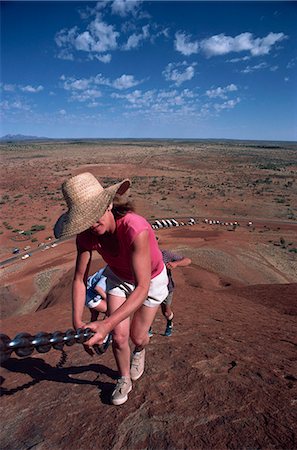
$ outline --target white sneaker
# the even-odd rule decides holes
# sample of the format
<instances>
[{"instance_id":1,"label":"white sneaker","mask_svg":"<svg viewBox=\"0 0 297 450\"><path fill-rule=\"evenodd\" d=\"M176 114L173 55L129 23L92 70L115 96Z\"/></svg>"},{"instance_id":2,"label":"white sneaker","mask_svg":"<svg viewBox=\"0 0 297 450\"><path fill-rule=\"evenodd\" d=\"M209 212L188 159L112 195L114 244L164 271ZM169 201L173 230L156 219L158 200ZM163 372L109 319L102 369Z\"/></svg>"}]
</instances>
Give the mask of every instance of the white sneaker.
<instances>
[{"instance_id":1,"label":"white sneaker","mask_svg":"<svg viewBox=\"0 0 297 450\"><path fill-rule=\"evenodd\" d=\"M128 395L131 390L132 390L132 386L131 379L127 377L122 377L118 379L116 386L112 394L111 399L112 404L117 406L122 404L126 402L128 399Z\"/></svg>"},{"instance_id":2,"label":"white sneaker","mask_svg":"<svg viewBox=\"0 0 297 450\"><path fill-rule=\"evenodd\" d=\"M145 361L145 348L141 351L137 352L133 352L132 360L131 362L130 375L132 380L135 381L139 379L142 375L144 371Z\"/></svg>"}]
</instances>

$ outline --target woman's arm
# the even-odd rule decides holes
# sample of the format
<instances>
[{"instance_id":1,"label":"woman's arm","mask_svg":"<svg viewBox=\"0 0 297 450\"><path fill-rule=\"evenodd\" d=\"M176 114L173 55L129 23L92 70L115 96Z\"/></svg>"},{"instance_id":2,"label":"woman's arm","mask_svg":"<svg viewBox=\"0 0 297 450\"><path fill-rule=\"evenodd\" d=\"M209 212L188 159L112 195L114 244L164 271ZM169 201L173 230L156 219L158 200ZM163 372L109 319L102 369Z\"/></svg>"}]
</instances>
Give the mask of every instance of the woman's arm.
<instances>
[{"instance_id":1,"label":"woman's arm","mask_svg":"<svg viewBox=\"0 0 297 450\"><path fill-rule=\"evenodd\" d=\"M166 264L166 267L169 269L173 269L177 267L185 267L191 264L191 259L185 257L180 260L172 261L171 261Z\"/></svg>"},{"instance_id":2,"label":"woman's arm","mask_svg":"<svg viewBox=\"0 0 297 450\"><path fill-rule=\"evenodd\" d=\"M86 294L86 283L89 271L89 268L91 260L91 252L87 251L82 251L78 250L76 262L75 272L72 287L72 313L73 325L75 329L83 327L85 325L82 319L85 302Z\"/></svg>"},{"instance_id":3,"label":"woman's arm","mask_svg":"<svg viewBox=\"0 0 297 450\"><path fill-rule=\"evenodd\" d=\"M132 256L131 261L127 260L127 264L132 264L135 280L135 290L131 293L127 299L116 311L103 321L99 322L93 322L87 325L96 333L87 343L90 347L96 343L100 344L108 333L113 330L116 325L128 317L139 308L147 297L151 278L151 261L148 232L145 230L137 235L132 245Z\"/></svg>"}]
</instances>

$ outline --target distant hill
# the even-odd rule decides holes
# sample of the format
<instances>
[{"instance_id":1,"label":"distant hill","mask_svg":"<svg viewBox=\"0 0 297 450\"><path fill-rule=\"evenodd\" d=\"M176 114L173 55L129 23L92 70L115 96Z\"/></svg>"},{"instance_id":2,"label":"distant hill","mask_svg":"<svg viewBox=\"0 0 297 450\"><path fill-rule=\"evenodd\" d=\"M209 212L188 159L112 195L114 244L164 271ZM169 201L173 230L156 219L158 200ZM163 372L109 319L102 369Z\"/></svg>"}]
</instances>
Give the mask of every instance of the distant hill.
<instances>
[{"instance_id":1,"label":"distant hill","mask_svg":"<svg viewBox=\"0 0 297 450\"><path fill-rule=\"evenodd\" d=\"M1 141L7 141L11 142L20 141L24 141L41 140L46 140L50 138L43 137L31 136L19 134L14 135L8 134L6 135L1 137L0 140Z\"/></svg>"}]
</instances>

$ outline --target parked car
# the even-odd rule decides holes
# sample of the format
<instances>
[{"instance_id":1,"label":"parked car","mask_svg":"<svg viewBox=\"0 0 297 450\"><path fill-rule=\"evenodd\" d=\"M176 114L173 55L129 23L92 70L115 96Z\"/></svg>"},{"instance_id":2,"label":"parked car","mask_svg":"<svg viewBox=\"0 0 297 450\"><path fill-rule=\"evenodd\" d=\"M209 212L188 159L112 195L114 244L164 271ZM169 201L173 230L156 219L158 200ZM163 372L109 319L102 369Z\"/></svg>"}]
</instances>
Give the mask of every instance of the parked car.
<instances>
[{"instance_id":1,"label":"parked car","mask_svg":"<svg viewBox=\"0 0 297 450\"><path fill-rule=\"evenodd\" d=\"M14 248L12 252L14 254L18 254L20 251L20 249L18 248Z\"/></svg>"},{"instance_id":2,"label":"parked car","mask_svg":"<svg viewBox=\"0 0 297 450\"><path fill-rule=\"evenodd\" d=\"M179 224L175 219L171 219L171 221L174 227L175 226L179 226Z\"/></svg>"},{"instance_id":3,"label":"parked car","mask_svg":"<svg viewBox=\"0 0 297 450\"><path fill-rule=\"evenodd\" d=\"M157 221L156 219L155 224L157 227L158 228L163 228L163 224L158 220Z\"/></svg>"}]
</instances>

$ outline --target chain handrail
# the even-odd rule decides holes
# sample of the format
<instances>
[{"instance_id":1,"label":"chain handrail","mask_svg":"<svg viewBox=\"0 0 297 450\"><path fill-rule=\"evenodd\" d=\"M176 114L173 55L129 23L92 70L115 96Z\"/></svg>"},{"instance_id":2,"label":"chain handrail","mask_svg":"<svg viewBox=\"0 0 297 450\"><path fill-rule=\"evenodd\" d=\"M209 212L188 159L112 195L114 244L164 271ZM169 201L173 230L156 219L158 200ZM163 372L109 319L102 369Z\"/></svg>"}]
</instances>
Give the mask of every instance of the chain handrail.
<instances>
[{"instance_id":1,"label":"chain handrail","mask_svg":"<svg viewBox=\"0 0 297 450\"><path fill-rule=\"evenodd\" d=\"M1 364L9 359L14 351L18 357L29 357L35 350L40 353L48 353L52 348L58 350L63 350L64 345L71 346L77 343L83 344L91 338L95 334L90 328L82 329L80 328L76 330L68 329L66 332L56 331L52 333L40 332L33 336L28 333L24 332L17 334L14 339L11 340L6 334L0 334L0 362ZM101 355L106 351L111 341L111 334L108 334L102 345L95 344L93 347L97 354Z\"/></svg>"}]
</instances>

